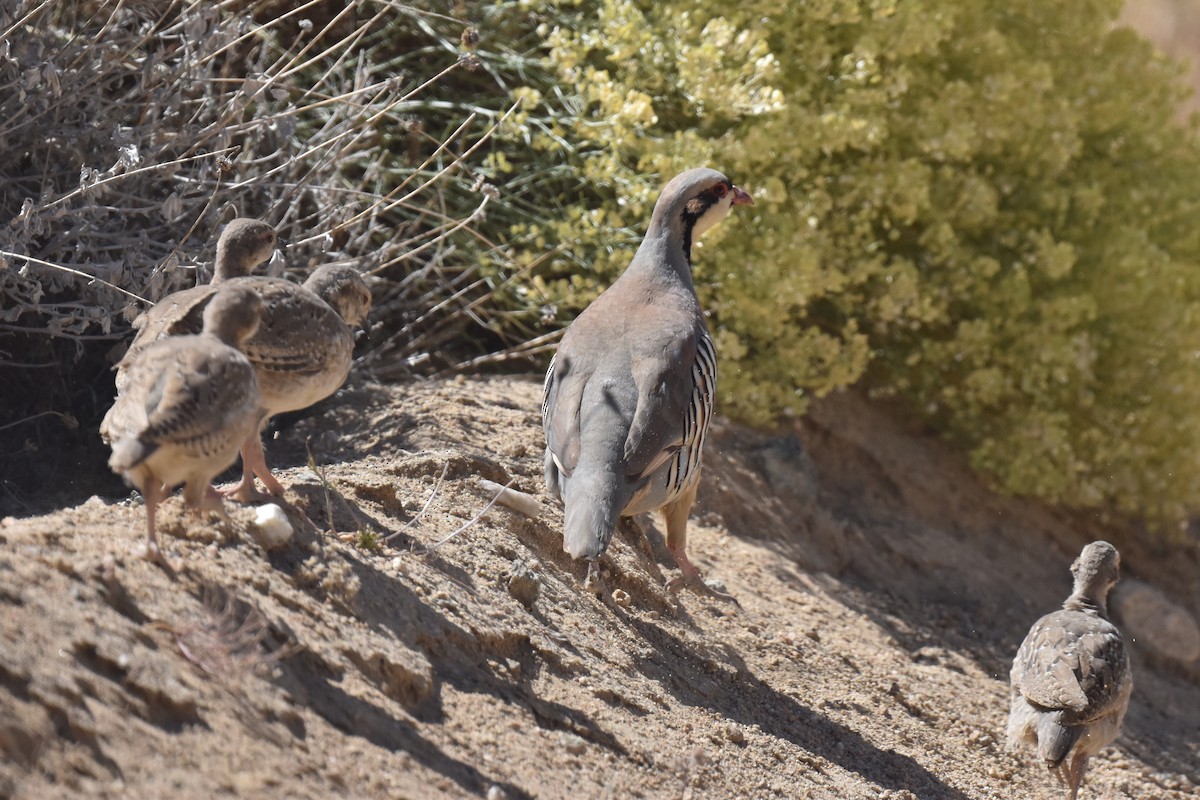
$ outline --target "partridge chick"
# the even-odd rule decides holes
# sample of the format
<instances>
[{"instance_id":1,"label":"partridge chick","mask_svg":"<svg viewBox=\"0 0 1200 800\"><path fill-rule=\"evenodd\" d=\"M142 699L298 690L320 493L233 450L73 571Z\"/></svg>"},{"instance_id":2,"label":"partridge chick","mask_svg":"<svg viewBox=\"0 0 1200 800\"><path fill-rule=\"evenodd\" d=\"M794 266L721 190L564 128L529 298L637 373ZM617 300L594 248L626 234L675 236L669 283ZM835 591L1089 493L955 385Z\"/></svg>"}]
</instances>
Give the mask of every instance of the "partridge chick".
<instances>
[{"instance_id":1,"label":"partridge chick","mask_svg":"<svg viewBox=\"0 0 1200 800\"><path fill-rule=\"evenodd\" d=\"M1128 706L1132 683L1129 661L1119 630L1107 619L1106 597L1119 578L1120 557L1116 549L1108 542L1098 541L1086 546L1071 567L1075 586L1060 610L1046 615L1035 623L1017 652L1011 671L1011 706L1007 729L1007 744L1010 750L1027 744L1068 787L1070 800L1076 800L1089 757L1116 739Z\"/></svg>"},{"instance_id":2,"label":"partridge chick","mask_svg":"<svg viewBox=\"0 0 1200 800\"><path fill-rule=\"evenodd\" d=\"M270 259L277 242L275 230L269 225L253 218L238 218L228 223L218 239L213 278L210 283L170 294L137 317L132 324L137 332L124 357L117 365L116 383L118 391L122 391L126 383L128 366L136 359L139 351L167 335L190 334L200 332L202 308L219 285L232 278L249 276L257 266ZM190 316L193 322L180 330L181 321Z\"/></svg>"},{"instance_id":3,"label":"partridge chick","mask_svg":"<svg viewBox=\"0 0 1200 800\"><path fill-rule=\"evenodd\" d=\"M263 424L276 414L304 409L334 393L344 383L351 369L355 328L365 325L371 307L372 295L360 273L350 267L329 265L317 268L301 286L279 278L246 277L230 280L229 285L247 286L258 292L265 303L259 332L246 343L245 353L257 371L265 413ZM267 467L259 431L255 431L242 447L243 481L224 492L245 502L261 496L255 486L255 476L261 479L270 494L281 495L284 489Z\"/></svg>"},{"instance_id":4,"label":"partridge chick","mask_svg":"<svg viewBox=\"0 0 1200 800\"><path fill-rule=\"evenodd\" d=\"M684 585L732 601L731 597L708 587L686 554L687 517L696 497L704 439L712 413L716 378L716 354L692 281L691 250L694 240L727 215L733 206L752 204L752 197L714 169L698 168L683 172L668 183L658 199L644 239L625 272L582 313L566 331L545 377L542 413L547 446L543 463L549 492L565 502L564 549L574 557L589 559L589 576L608 545L620 517L661 510L667 529L667 545L683 575L668 585L673 591Z\"/></svg>"},{"instance_id":5,"label":"partridge chick","mask_svg":"<svg viewBox=\"0 0 1200 800\"><path fill-rule=\"evenodd\" d=\"M147 514L147 556L169 568L156 540L155 509L169 490L183 483L185 501L191 508L215 510L224 515L220 497L211 488L211 479L234 462L241 444L257 431L262 415L262 400L254 367L240 350L258 329L263 303L253 290L241 287L220 288L204 311L202 334L172 337L147 345L127 367L127 384L103 420L100 431L112 446L109 465L143 493Z\"/></svg>"}]
</instances>

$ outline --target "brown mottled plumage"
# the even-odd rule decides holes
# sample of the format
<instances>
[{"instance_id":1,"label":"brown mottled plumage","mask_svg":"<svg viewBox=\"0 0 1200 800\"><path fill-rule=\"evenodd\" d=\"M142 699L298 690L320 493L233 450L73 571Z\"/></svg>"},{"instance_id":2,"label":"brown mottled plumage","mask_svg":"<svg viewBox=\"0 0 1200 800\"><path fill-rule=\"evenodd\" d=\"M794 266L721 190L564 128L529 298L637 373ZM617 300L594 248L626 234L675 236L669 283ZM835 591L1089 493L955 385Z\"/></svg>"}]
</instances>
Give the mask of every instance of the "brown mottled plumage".
<instances>
[{"instance_id":1,"label":"brown mottled plumage","mask_svg":"<svg viewBox=\"0 0 1200 800\"><path fill-rule=\"evenodd\" d=\"M564 550L593 563L605 551L620 517L661 509L667 526L667 543L684 577L670 583L671 589L685 584L727 600L733 598L708 588L686 554L686 524L698 484L703 443L713 406L716 374L715 352L691 277L691 242L727 215L732 206L752 203L752 198L718 171L700 168L683 172L668 183L657 201L645 238L626 271L574 321L565 333L545 378L542 414L547 443L544 466L548 489L564 501Z\"/></svg>"},{"instance_id":2,"label":"brown mottled plumage","mask_svg":"<svg viewBox=\"0 0 1200 800\"><path fill-rule=\"evenodd\" d=\"M147 516L147 555L165 565L155 534L155 510L166 492L183 482L185 503L194 508L207 508L224 513L219 496L212 491L211 479L234 462L241 444L258 430L262 414L262 401L255 369L240 349L257 330L263 305L256 292L243 287L221 287L204 312L202 334L171 337L145 346L127 367L126 384L102 422L101 433L113 447L109 466L138 488L145 497Z\"/></svg>"},{"instance_id":3,"label":"brown mottled plumage","mask_svg":"<svg viewBox=\"0 0 1200 800\"><path fill-rule=\"evenodd\" d=\"M353 328L365 323L371 307L371 293L360 273L349 267L328 265L316 269L302 286L281 279L252 277L233 279L229 285L243 285L254 288L264 300L262 323L256 335L246 343L245 353L257 370L265 411L264 422L275 414L303 409L329 396L343 384L349 373L354 345ZM283 488L267 467L259 435L257 430L242 448L243 480L226 493L245 501L259 496L254 484L255 475L261 479L270 494L283 494Z\"/></svg>"},{"instance_id":4,"label":"brown mottled plumage","mask_svg":"<svg viewBox=\"0 0 1200 800\"><path fill-rule=\"evenodd\" d=\"M332 394L347 379L355 340L351 328L364 324L371 307L371 293L360 273L347 266L323 266L314 271L302 286L280 278L249 276L255 266L270 257L277 240L273 228L253 219L238 219L229 224L218 242L216 273L212 283L169 295L133 322L138 331L124 359L118 365L117 386L120 393L127 382L127 368L148 345L164 338L199 333L206 308L220 287L239 285L253 289L264 301L259 331L245 345L244 352L257 369L266 420L275 414L302 409ZM247 502L260 496L253 483L257 475L272 494L281 495L284 490L267 466L257 430L242 449L244 479L225 493Z\"/></svg>"},{"instance_id":5,"label":"brown mottled plumage","mask_svg":"<svg viewBox=\"0 0 1200 800\"><path fill-rule=\"evenodd\" d=\"M1073 564L1074 588L1062 608L1037 620L1016 654L1010 675L1011 706L1007 729L1007 745L1012 750L1023 744L1034 746L1038 756L1067 784L1070 800L1076 800L1088 758L1113 741L1119 733L1132 689L1132 674L1120 632L1107 618L1107 594L1119 579L1120 555L1110 543L1099 541L1087 545Z\"/></svg>"},{"instance_id":6,"label":"brown mottled plumage","mask_svg":"<svg viewBox=\"0 0 1200 800\"><path fill-rule=\"evenodd\" d=\"M191 334L200 333L204 306L222 283L233 278L249 276L257 266L270 259L276 245L276 233L270 225L252 218L238 218L229 223L218 238L213 278L210 283L169 294L136 318L132 324L137 332L121 362L117 364L116 386L120 392L126 384L128 366L136 359L138 352L167 335ZM181 322L186 319L192 320L187 325Z\"/></svg>"}]
</instances>

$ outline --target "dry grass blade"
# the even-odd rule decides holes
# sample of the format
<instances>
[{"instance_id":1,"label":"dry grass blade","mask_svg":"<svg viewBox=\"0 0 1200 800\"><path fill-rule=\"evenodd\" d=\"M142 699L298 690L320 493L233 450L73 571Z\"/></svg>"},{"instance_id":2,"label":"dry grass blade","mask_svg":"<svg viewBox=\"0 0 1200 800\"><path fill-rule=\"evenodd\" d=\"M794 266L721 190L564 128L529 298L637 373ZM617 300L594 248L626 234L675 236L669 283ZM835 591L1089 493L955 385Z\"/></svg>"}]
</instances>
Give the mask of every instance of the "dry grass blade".
<instances>
[{"instance_id":1,"label":"dry grass blade","mask_svg":"<svg viewBox=\"0 0 1200 800\"><path fill-rule=\"evenodd\" d=\"M419 523L428 511L440 488L448 472L449 466L449 461L443 467L443 468L431 491L429 496L419 512L407 523L397 531L385 537L382 541L387 542L400 535L405 531Z\"/></svg>"},{"instance_id":2,"label":"dry grass blade","mask_svg":"<svg viewBox=\"0 0 1200 800\"><path fill-rule=\"evenodd\" d=\"M499 502L502 496L511 486L516 479L514 478L509 480L473 518L438 541L427 547L414 544L412 548L413 553L419 555L427 555L434 552L454 538L474 525L495 505Z\"/></svg>"},{"instance_id":3,"label":"dry grass blade","mask_svg":"<svg viewBox=\"0 0 1200 800\"><path fill-rule=\"evenodd\" d=\"M238 600L222 588L208 586L203 590L202 603L203 613L195 620L178 627L165 626L172 634L180 651L188 660L206 673L233 684L241 677L287 657L295 649L284 646L269 651L265 646L271 635L271 626L256 606Z\"/></svg>"}]
</instances>

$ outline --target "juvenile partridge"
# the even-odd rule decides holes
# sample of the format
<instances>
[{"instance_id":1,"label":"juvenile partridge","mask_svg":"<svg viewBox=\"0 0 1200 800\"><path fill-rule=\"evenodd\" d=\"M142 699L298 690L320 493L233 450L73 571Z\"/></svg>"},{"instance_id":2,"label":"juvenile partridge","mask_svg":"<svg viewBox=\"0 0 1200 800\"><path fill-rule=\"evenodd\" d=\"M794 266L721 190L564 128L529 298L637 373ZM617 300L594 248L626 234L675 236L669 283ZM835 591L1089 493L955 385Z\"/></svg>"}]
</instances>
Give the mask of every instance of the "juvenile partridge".
<instances>
[{"instance_id":1,"label":"juvenile partridge","mask_svg":"<svg viewBox=\"0 0 1200 800\"><path fill-rule=\"evenodd\" d=\"M224 515L220 498L211 487L211 479L234 462L241 444L257 431L262 415L262 400L254 367L240 350L258 328L263 302L252 289L227 286L218 290L203 314L203 333L167 338L144 347L127 369L126 385L102 421L101 432L113 449L108 465L139 489L145 498L147 517L147 556L166 565L156 538L155 515L157 506L169 490L183 482L185 503L194 508L215 510Z\"/></svg>"},{"instance_id":2,"label":"juvenile partridge","mask_svg":"<svg viewBox=\"0 0 1200 800\"><path fill-rule=\"evenodd\" d=\"M117 365L116 385L119 392L125 387L127 368L136 358L140 350L165 336L200 332L202 308L220 284L229 279L251 275L256 267L270 259L277 242L275 230L269 225L253 218L238 218L229 223L218 238L213 277L209 283L169 294L137 317L132 324L137 332L124 357ZM192 321L185 331L179 329L181 320L191 317Z\"/></svg>"},{"instance_id":3,"label":"juvenile partridge","mask_svg":"<svg viewBox=\"0 0 1200 800\"><path fill-rule=\"evenodd\" d=\"M733 206L752 204L752 197L715 169L699 168L683 172L667 184L656 203L645 237L626 271L568 327L546 374L541 415L547 443L544 464L547 487L565 504L564 549L574 557L589 559L589 577L609 543L619 518L660 509L666 521L668 547L683 575L668 585L673 591L684 585L728 600L733 598L708 587L686 554L686 523L696 495L704 440L713 409L716 375L715 349L691 279L691 247L696 238L725 217Z\"/></svg>"},{"instance_id":4,"label":"juvenile partridge","mask_svg":"<svg viewBox=\"0 0 1200 800\"><path fill-rule=\"evenodd\" d=\"M317 268L301 286L279 278L247 277L230 280L229 285L252 287L263 298L264 306L259 332L246 343L245 353L257 370L265 413L263 424L276 414L304 409L334 393L346 381L352 362L355 328L365 325L371 307L372 295L360 273L350 267L329 265ZM254 481L256 475L271 494L282 495L284 489L267 467L259 430L242 447L243 480L225 493L246 502L259 496Z\"/></svg>"},{"instance_id":5,"label":"juvenile partridge","mask_svg":"<svg viewBox=\"0 0 1200 800\"><path fill-rule=\"evenodd\" d=\"M1016 654L1010 674L1011 702L1006 741L1010 750L1028 744L1068 788L1070 800L1076 800L1089 757L1116 739L1128 706L1133 681L1129 661L1120 632L1107 618L1107 595L1119 578L1120 557L1116 549L1105 541L1096 541L1086 546L1071 567L1075 586L1061 609L1036 621Z\"/></svg>"}]
</instances>

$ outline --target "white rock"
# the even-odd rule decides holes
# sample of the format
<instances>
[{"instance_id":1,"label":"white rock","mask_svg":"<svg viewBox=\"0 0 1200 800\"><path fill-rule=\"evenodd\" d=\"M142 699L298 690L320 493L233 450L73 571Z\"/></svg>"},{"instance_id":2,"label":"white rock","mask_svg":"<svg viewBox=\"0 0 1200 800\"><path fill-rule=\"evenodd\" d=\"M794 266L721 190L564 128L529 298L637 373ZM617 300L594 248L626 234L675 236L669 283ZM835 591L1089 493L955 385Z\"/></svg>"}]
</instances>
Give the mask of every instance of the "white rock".
<instances>
[{"instance_id":1,"label":"white rock","mask_svg":"<svg viewBox=\"0 0 1200 800\"><path fill-rule=\"evenodd\" d=\"M497 495L497 502L531 518L537 518L541 511L541 505L535 498L528 494L502 485L480 477L477 479L480 485L487 491Z\"/></svg>"},{"instance_id":2,"label":"white rock","mask_svg":"<svg viewBox=\"0 0 1200 800\"><path fill-rule=\"evenodd\" d=\"M257 540L264 549L271 550L285 546L290 541L294 530L283 509L278 504L264 504L258 507L253 525Z\"/></svg>"}]
</instances>

